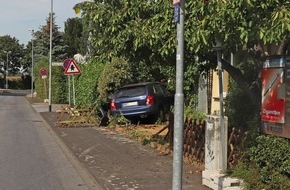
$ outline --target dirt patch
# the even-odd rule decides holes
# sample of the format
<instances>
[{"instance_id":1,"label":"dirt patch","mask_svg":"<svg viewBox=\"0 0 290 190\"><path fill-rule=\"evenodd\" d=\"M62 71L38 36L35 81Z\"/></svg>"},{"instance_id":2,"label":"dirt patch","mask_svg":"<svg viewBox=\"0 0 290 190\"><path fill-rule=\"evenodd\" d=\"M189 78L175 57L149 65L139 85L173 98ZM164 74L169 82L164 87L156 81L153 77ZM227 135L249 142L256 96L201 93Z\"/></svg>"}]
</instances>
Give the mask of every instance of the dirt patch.
<instances>
[{"instance_id":1,"label":"dirt patch","mask_svg":"<svg viewBox=\"0 0 290 190\"><path fill-rule=\"evenodd\" d=\"M166 136L168 132L168 122L163 124L141 125L118 125L116 124L112 125L112 124L107 127L104 127L104 130L113 131L134 140L138 141L144 145L149 145L151 148L156 149L159 155L166 156L166 155L173 156L173 152L172 148L166 139ZM205 169L204 168L204 163L197 162L195 158L189 157L184 157L184 162L193 166L194 166L195 170L189 171L193 173L200 172Z\"/></svg>"}]
</instances>

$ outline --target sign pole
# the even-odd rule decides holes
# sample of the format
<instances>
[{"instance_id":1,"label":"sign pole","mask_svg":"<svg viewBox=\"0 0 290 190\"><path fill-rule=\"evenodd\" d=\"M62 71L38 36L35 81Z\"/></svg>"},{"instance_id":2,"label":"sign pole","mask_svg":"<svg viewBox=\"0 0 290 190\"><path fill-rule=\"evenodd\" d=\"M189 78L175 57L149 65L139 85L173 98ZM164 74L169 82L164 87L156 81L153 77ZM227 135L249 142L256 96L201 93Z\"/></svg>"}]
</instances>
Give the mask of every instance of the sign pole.
<instances>
[{"instance_id":1,"label":"sign pole","mask_svg":"<svg viewBox=\"0 0 290 190\"><path fill-rule=\"evenodd\" d=\"M45 78L43 79L44 83L44 86L45 96L47 100L47 91L46 82Z\"/></svg>"},{"instance_id":2,"label":"sign pole","mask_svg":"<svg viewBox=\"0 0 290 190\"><path fill-rule=\"evenodd\" d=\"M75 88L74 75L72 75L73 91L73 101L74 107L76 105L75 92Z\"/></svg>"},{"instance_id":3,"label":"sign pole","mask_svg":"<svg viewBox=\"0 0 290 190\"><path fill-rule=\"evenodd\" d=\"M174 132L173 155L173 171L172 186L172 190L182 190L182 182L183 160L183 140L184 118L184 95L183 90L184 86L183 82L184 74L184 28L185 0L179 0L181 1L174 0L173 5L176 7L174 13L174 20L177 26L177 36L176 59L176 89L174 107L175 107L174 112Z\"/></svg>"},{"instance_id":4,"label":"sign pole","mask_svg":"<svg viewBox=\"0 0 290 190\"><path fill-rule=\"evenodd\" d=\"M78 66L75 61L71 58L67 58L69 59L64 60L64 64L63 65L65 69L64 74L67 75L73 75L72 78L73 87L72 92L73 90L72 94L73 98L73 103L74 107L76 105L75 92L75 88L74 75L76 74L80 74L81 72ZM70 98L71 96L71 86L70 77L68 78L69 84L69 104L71 104Z\"/></svg>"},{"instance_id":5,"label":"sign pole","mask_svg":"<svg viewBox=\"0 0 290 190\"><path fill-rule=\"evenodd\" d=\"M70 75L68 75L68 85L69 99L68 97L69 102L69 106L71 106L71 88Z\"/></svg>"}]
</instances>

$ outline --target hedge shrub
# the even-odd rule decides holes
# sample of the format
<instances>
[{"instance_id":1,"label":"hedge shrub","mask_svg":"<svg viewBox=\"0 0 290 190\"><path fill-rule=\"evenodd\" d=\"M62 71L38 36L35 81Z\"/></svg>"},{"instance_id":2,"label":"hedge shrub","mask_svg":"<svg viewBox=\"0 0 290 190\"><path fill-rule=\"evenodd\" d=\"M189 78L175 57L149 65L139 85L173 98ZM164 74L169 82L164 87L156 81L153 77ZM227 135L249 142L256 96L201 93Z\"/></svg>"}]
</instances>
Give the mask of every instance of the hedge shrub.
<instances>
[{"instance_id":1,"label":"hedge shrub","mask_svg":"<svg viewBox=\"0 0 290 190\"><path fill-rule=\"evenodd\" d=\"M117 88L130 83L134 82L134 78L133 77L132 72L130 72L130 66L128 62L122 58L114 58L113 60L105 65L104 69L99 78L97 90L99 94L99 97L98 97L100 101L105 103L109 102L110 98L112 94Z\"/></svg>"},{"instance_id":2,"label":"hedge shrub","mask_svg":"<svg viewBox=\"0 0 290 190\"><path fill-rule=\"evenodd\" d=\"M37 63L35 67L35 75L34 73L35 79L35 89L38 97L42 99L47 99L49 95L49 61L47 58L43 58L38 62ZM57 66L53 66L52 69L52 103L67 103L67 77L63 74L64 70L63 67ZM42 68L47 70L47 77L46 79L42 79L42 77L39 72Z\"/></svg>"},{"instance_id":3,"label":"hedge shrub","mask_svg":"<svg viewBox=\"0 0 290 190\"><path fill-rule=\"evenodd\" d=\"M89 63L81 65L80 66L81 71L81 75L77 76L76 81L76 105L94 104L97 100L97 91L98 81L102 71L103 71L104 65L104 64L97 61L98 60L92 59Z\"/></svg>"},{"instance_id":4,"label":"hedge shrub","mask_svg":"<svg viewBox=\"0 0 290 190\"><path fill-rule=\"evenodd\" d=\"M289 150L290 144L289 140L277 137L260 135L256 139L255 146L253 146L247 150L245 156L242 161L236 167L233 171L233 175L242 179L246 182L246 188L248 189L283 190L290 189L290 152Z\"/></svg>"}]
</instances>

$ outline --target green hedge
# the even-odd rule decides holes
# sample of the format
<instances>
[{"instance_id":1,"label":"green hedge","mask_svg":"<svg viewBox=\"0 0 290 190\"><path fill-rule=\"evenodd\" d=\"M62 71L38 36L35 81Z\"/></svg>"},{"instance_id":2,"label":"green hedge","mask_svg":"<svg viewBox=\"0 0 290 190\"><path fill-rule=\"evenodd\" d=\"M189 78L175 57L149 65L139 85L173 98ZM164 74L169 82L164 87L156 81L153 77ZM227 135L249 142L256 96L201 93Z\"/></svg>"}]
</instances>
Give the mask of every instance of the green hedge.
<instances>
[{"instance_id":1,"label":"green hedge","mask_svg":"<svg viewBox=\"0 0 290 190\"><path fill-rule=\"evenodd\" d=\"M261 135L258 135L253 143L253 146L247 150L245 156L239 164L234 168L233 172L233 176L243 179L246 183L246 189L258 189L273 190L271 189L279 190L283 190L290 189L290 153L289 149L290 145L290 140L277 137Z\"/></svg>"},{"instance_id":2,"label":"green hedge","mask_svg":"<svg viewBox=\"0 0 290 190\"><path fill-rule=\"evenodd\" d=\"M52 66L52 103L67 103L68 98L67 91L67 77L63 74L64 70L63 67L59 66ZM36 64L35 69L34 75L35 77L35 89L37 93L37 96L41 98L42 99L47 99L49 95L49 63L48 59L42 59ZM43 80L39 72L42 68L47 70L47 78Z\"/></svg>"},{"instance_id":3,"label":"green hedge","mask_svg":"<svg viewBox=\"0 0 290 190\"><path fill-rule=\"evenodd\" d=\"M76 90L76 104L78 105L93 104L97 101L97 88L99 77L104 68L104 64L100 63L94 59L89 62L89 63L81 65L80 66L81 71L81 75L77 76L76 78L76 82L75 86Z\"/></svg>"},{"instance_id":4,"label":"green hedge","mask_svg":"<svg viewBox=\"0 0 290 190\"><path fill-rule=\"evenodd\" d=\"M103 71L100 76L98 83L98 88L97 88L99 95L98 99L102 102L106 103L110 101L110 97L115 90L120 87L124 85L132 83L134 80L132 72L131 72L129 63L124 59L122 58L113 58L112 61L106 64Z\"/></svg>"}]
</instances>

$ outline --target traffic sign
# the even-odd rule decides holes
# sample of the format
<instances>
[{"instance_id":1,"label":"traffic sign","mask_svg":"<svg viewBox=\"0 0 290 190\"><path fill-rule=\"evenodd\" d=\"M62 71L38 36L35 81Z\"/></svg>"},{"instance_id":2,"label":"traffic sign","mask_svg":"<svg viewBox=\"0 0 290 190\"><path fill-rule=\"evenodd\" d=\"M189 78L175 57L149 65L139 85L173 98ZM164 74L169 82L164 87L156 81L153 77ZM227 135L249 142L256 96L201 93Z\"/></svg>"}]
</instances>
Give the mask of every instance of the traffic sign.
<instances>
[{"instance_id":1,"label":"traffic sign","mask_svg":"<svg viewBox=\"0 0 290 190\"><path fill-rule=\"evenodd\" d=\"M41 68L39 72L41 76L45 76L47 73L46 69L42 68Z\"/></svg>"},{"instance_id":2,"label":"traffic sign","mask_svg":"<svg viewBox=\"0 0 290 190\"><path fill-rule=\"evenodd\" d=\"M71 62L71 58L68 58L64 60L63 65L64 68L68 68L67 67L70 63Z\"/></svg>"},{"instance_id":3,"label":"traffic sign","mask_svg":"<svg viewBox=\"0 0 290 190\"><path fill-rule=\"evenodd\" d=\"M174 22L177 23L179 22L180 16L180 9L179 4L175 4L177 5L174 5Z\"/></svg>"},{"instance_id":4,"label":"traffic sign","mask_svg":"<svg viewBox=\"0 0 290 190\"><path fill-rule=\"evenodd\" d=\"M65 67L65 71L64 74L67 75L80 74L81 72L79 68L73 59L70 59L70 61L66 68Z\"/></svg>"}]
</instances>

